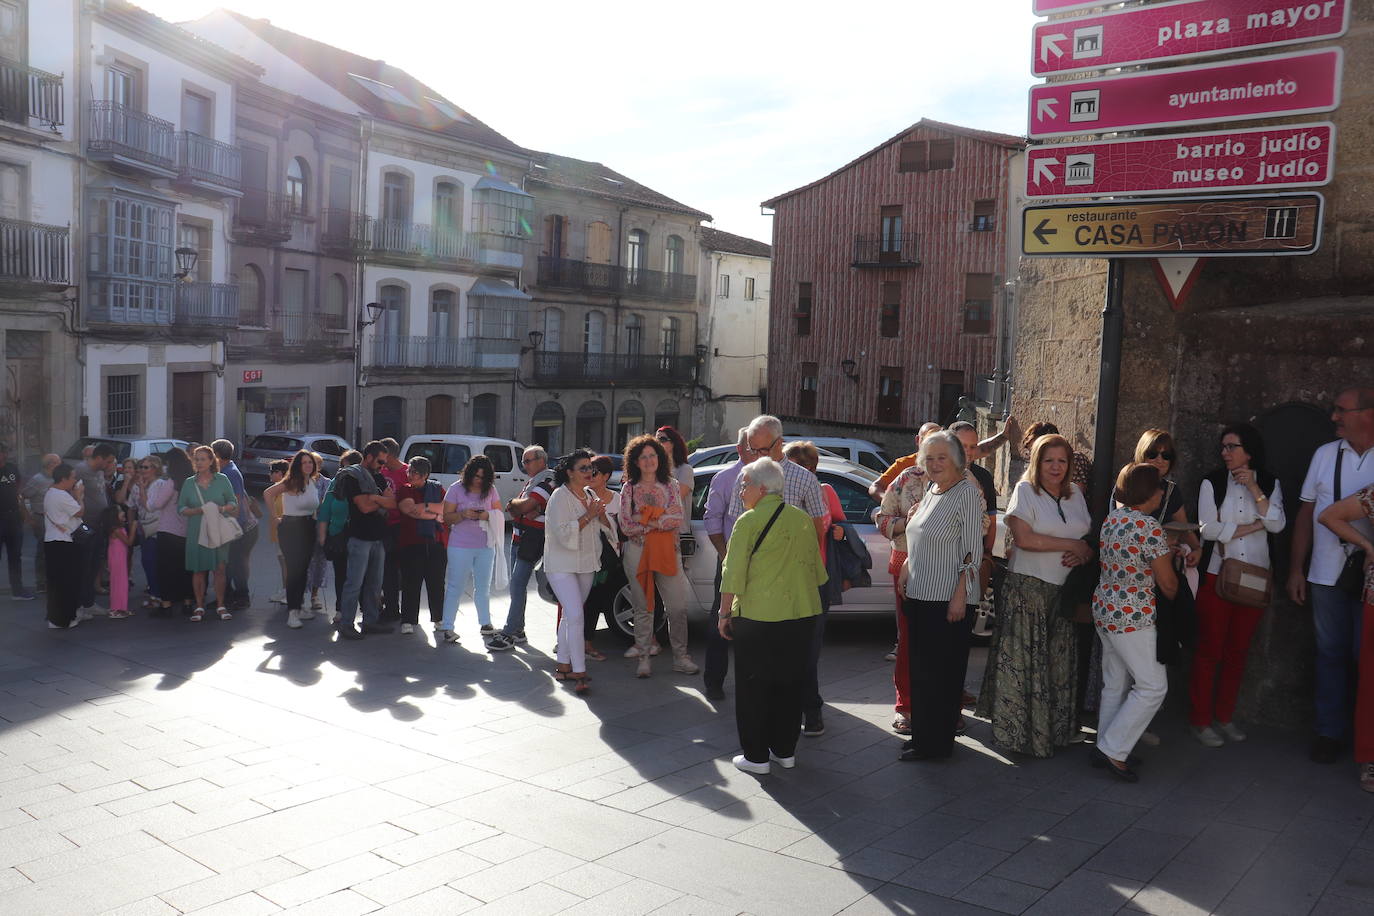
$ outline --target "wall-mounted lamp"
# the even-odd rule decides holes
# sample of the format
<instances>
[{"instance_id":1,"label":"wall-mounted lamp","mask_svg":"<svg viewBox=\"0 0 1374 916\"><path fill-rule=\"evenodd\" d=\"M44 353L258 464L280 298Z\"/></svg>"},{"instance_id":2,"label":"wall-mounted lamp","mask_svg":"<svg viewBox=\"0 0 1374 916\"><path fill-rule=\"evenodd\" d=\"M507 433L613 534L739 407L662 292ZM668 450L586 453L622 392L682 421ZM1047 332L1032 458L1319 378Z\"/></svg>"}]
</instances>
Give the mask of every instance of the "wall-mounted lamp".
<instances>
[{"instance_id":1,"label":"wall-mounted lamp","mask_svg":"<svg viewBox=\"0 0 1374 916\"><path fill-rule=\"evenodd\" d=\"M840 362L840 367L842 372L846 378L857 383L859 376L857 370L857 364L854 359L846 358Z\"/></svg>"},{"instance_id":2,"label":"wall-mounted lamp","mask_svg":"<svg viewBox=\"0 0 1374 916\"><path fill-rule=\"evenodd\" d=\"M385 307L379 302L371 302L366 304L365 310L370 320L364 320L362 311L359 312L356 324L356 328L360 332L366 327L376 324L380 318Z\"/></svg>"},{"instance_id":3,"label":"wall-mounted lamp","mask_svg":"<svg viewBox=\"0 0 1374 916\"><path fill-rule=\"evenodd\" d=\"M176 267L175 278L179 280L186 280L195 269L198 261L198 253L196 249L185 247L181 247L174 250Z\"/></svg>"},{"instance_id":4,"label":"wall-mounted lamp","mask_svg":"<svg viewBox=\"0 0 1374 916\"><path fill-rule=\"evenodd\" d=\"M520 347L520 355L536 350L540 347L544 336L543 332L536 330L528 332L527 338L529 341L529 345Z\"/></svg>"},{"instance_id":5,"label":"wall-mounted lamp","mask_svg":"<svg viewBox=\"0 0 1374 916\"><path fill-rule=\"evenodd\" d=\"M709 352L709 348L703 344L699 344L695 346L695 354L697 362L699 363L703 362Z\"/></svg>"}]
</instances>

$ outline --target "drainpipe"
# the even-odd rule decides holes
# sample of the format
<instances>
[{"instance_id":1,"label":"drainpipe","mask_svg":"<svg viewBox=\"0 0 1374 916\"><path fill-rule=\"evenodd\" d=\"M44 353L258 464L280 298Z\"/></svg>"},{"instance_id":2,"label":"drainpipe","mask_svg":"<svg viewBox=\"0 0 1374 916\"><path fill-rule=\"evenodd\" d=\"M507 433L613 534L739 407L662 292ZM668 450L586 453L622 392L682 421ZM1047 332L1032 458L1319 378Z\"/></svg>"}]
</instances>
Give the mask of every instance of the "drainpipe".
<instances>
[{"instance_id":1,"label":"drainpipe","mask_svg":"<svg viewBox=\"0 0 1374 916\"><path fill-rule=\"evenodd\" d=\"M1122 299L1124 260L1119 258L1108 259L1107 285L1102 321L1100 366L1094 447L1093 509L1097 527L1105 517L1115 477L1114 447L1116 432L1124 318Z\"/></svg>"},{"instance_id":2,"label":"drainpipe","mask_svg":"<svg viewBox=\"0 0 1374 916\"><path fill-rule=\"evenodd\" d=\"M362 359L363 333L359 326L362 320L365 297L365 259L360 256L355 259L355 305L353 318L354 334L354 402L353 406L355 417L353 445L360 448L363 442L362 433L363 414L362 409ZM359 117L359 135L360 145L359 158L358 199L359 213L366 214L368 151L372 129L372 120ZM351 214L347 220L351 224ZM364 224L360 223L359 230Z\"/></svg>"}]
</instances>

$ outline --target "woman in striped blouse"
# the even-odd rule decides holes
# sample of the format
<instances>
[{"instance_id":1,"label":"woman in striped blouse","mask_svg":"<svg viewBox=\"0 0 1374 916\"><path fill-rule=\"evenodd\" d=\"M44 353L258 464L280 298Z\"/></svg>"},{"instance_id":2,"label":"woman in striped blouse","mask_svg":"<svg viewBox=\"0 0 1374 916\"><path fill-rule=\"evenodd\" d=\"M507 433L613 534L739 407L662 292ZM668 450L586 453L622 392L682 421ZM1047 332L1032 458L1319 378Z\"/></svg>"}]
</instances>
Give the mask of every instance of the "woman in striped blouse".
<instances>
[{"instance_id":1,"label":"woman in striped blouse","mask_svg":"<svg viewBox=\"0 0 1374 916\"><path fill-rule=\"evenodd\" d=\"M910 740L904 742L900 760L913 761L948 757L952 753L967 665L972 618L966 609L978 599L978 570L982 555L984 503L979 488L965 477L966 461L964 449L956 435L944 431L931 434L922 442L917 461L931 484L906 525L908 556L903 571L903 608L909 635L908 664L912 699Z\"/></svg>"}]
</instances>

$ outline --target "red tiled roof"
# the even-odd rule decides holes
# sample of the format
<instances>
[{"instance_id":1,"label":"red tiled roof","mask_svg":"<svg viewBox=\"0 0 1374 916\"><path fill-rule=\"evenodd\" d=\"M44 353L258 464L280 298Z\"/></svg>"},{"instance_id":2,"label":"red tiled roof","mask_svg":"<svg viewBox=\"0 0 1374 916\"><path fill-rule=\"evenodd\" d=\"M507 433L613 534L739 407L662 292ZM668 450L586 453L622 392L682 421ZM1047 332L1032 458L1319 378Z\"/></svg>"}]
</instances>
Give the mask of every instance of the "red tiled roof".
<instances>
[{"instance_id":1,"label":"red tiled roof","mask_svg":"<svg viewBox=\"0 0 1374 916\"><path fill-rule=\"evenodd\" d=\"M702 248L714 251L733 253L765 258L771 258L772 250L769 244L709 227L700 227Z\"/></svg>"},{"instance_id":2,"label":"red tiled roof","mask_svg":"<svg viewBox=\"0 0 1374 916\"><path fill-rule=\"evenodd\" d=\"M416 79L405 71L383 61L370 59L275 26L265 19L255 19L230 10L225 11L260 37L356 103L361 109L386 120L443 134L461 140L523 155L527 151L447 99L442 94ZM388 85L414 103L414 107L385 101L352 78L351 74ZM462 118L455 120L425 100L438 100L461 114Z\"/></svg>"},{"instance_id":3,"label":"red tiled roof","mask_svg":"<svg viewBox=\"0 0 1374 916\"><path fill-rule=\"evenodd\" d=\"M910 135L912 131L922 128L963 136L973 140L1017 150L1023 149L1029 141L1023 137L955 125L930 119L922 119L882 143L821 178L762 202L762 206L771 207L782 200L819 185Z\"/></svg>"},{"instance_id":4,"label":"red tiled roof","mask_svg":"<svg viewBox=\"0 0 1374 916\"><path fill-rule=\"evenodd\" d=\"M535 167L530 172L528 182L545 186L666 211L679 213L705 220L713 219L709 214L676 201L602 164L546 152L529 151Z\"/></svg>"}]
</instances>

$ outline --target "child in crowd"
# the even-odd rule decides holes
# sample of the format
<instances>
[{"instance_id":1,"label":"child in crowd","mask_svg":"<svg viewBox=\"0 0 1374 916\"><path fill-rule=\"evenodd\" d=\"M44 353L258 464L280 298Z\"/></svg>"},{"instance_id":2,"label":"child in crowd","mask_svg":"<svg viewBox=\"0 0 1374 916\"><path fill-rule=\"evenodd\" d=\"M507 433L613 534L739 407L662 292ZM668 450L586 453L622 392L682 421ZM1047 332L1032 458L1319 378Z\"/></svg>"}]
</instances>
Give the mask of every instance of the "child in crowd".
<instances>
[{"instance_id":1,"label":"child in crowd","mask_svg":"<svg viewBox=\"0 0 1374 916\"><path fill-rule=\"evenodd\" d=\"M278 537L278 527L283 514L282 496L278 493L268 500L269 526L269 536L272 543L278 547L276 552L281 574L281 588L270 600L274 603L282 604L286 603L286 560L280 549ZM283 481L289 472L290 464L289 460L279 459L269 463L270 486Z\"/></svg>"},{"instance_id":2,"label":"child in crowd","mask_svg":"<svg viewBox=\"0 0 1374 916\"><path fill-rule=\"evenodd\" d=\"M109 618L114 619L123 619L134 615L129 609L130 564L131 553L137 534L137 520L133 508L117 504L106 509L106 519L108 534L107 560L110 573L109 599L110 603Z\"/></svg>"}]
</instances>

